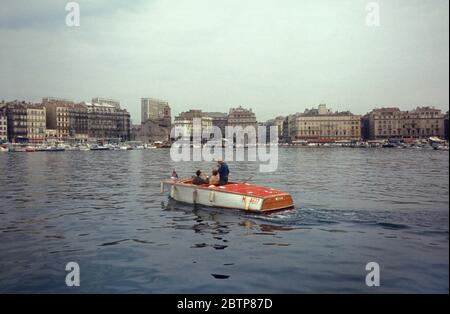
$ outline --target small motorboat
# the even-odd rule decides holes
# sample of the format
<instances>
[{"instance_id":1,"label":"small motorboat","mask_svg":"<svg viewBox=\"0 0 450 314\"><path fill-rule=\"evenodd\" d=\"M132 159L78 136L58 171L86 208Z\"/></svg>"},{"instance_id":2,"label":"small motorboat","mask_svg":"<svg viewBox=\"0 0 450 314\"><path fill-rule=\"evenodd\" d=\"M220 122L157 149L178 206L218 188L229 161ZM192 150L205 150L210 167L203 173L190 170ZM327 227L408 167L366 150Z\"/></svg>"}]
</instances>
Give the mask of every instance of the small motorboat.
<instances>
[{"instance_id":1,"label":"small motorboat","mask_svg":"<svg viewBox=\"0 0 450 314\"><path fill-rule=\"evenodd\" d=\"M178 201L191 204L200 204L206 206L238 209L251 212L265 213L293 208L294 206L292 196L288 193L271 188L248 183L230 182L223 186L206 184L202 185L196 185L192 184L192 179L186 179L174 180L172 179L161 182L161 190L162 194L166 185L170 186L170 197Z\"/></svg>"},{"instance_id":2,"label":"small motorboat","mask_svg":"<svg viewBox=\"0 0 450 314\"><path fill-rule=\"evenodd\" d=\"M67 150L64 147L56 145L49 145L51 146L46 146L38 147L36 150L36 151L41 152L61 152Z\"/></svg>"},{"instance_id":3,"label":"small motorboat","mask_svg":"<svg viewBox=\"0 0 450 314\"><path fill-rule=\"evenodd\" d=\"M90 148L90 150L95 151L111 150L110 149L110 147L101 145L94 144L96 145L92 145Z\"/></svg>"}]
</instances>

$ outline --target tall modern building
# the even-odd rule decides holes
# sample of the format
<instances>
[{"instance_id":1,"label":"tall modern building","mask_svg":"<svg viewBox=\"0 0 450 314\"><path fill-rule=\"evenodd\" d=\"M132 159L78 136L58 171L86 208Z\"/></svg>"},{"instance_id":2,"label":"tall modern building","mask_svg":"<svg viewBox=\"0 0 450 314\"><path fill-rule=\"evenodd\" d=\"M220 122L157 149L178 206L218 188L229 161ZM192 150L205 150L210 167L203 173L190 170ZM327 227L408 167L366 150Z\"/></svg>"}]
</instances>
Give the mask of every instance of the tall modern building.
<instances>
[{"instance_id":1,"label":"tall modern building","mask_svg":"<svg viewBox=\"0 0 450 314\"><path fill-rule=\"evenodd\" d=\"M141 123L143 123L147 120L152 119L156 120L157 119L161 119L166 118L171 116L171 110L167 101L151 98L141 98Z\"/></svg>"}]
</instances>

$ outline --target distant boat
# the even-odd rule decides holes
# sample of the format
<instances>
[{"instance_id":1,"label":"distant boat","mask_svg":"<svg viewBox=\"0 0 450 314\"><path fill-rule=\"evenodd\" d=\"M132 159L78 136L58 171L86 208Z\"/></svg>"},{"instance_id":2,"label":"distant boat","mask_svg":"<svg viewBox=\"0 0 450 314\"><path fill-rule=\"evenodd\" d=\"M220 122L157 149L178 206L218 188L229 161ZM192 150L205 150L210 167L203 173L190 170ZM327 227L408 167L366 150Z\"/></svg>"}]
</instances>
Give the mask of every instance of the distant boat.
<instances>
[{"instance_id":1,"label":"distant boat","mask_svg":"<svg viewBox=\"0 0 450 314\"><path fill-rule=\"evenodd\" d=\"M110 148L106 146L94 144L94 146L93 144L90 148L90 150L95 151L111 150L110 149Z\"/></svg>"},{"instance_id":2,"label":"distant boat","mask_svg":"<svg viewBox=\"0 0 450 314\"><path fill-rule=\"evenodd\" d=\"M9 145L9 152L26 152L27 150L26 151L27 146L23 144L16 143Z\"/></svg>"},{"instance_id":3,"label":"distant boat","mask_svg":"<svg viewBox=\"0 0 450 314\"><path fill-rule=\"evenodd\" d=\"M65 151L65 149L64 147L51 145L52 146L45 146L39 147L35 150L37 151L40 152L60 152Z\"/></svg>"},{"instance_id":4,"label":"distant boat","mask_svg":"<svg viewBox=\"0 0 450 314\"><path fill-rule=\"evenodd\" d=\"M432 147L432 148L437 149L441 146L445 146L445 140L443 140L437 137L430 137L429 140L429 142Z\"/></svg>"},{"instance_id":5,"label":"distant boat","mask_svg":"<svg viewBox=\"0 0 450 314\"><path fill-rule=\"evenodd\" d=\"M170 197L178 201L193 204L200 204L206 206L238 209L250 212L264 213L293 208L294 204L291 194L271 188L248 183L232 182L222 186L211 185L207 184L201 185L196 185L192 184L192 179L183 179L179 180L169 180L161 182L161 188L164 193L164 185L170 185Z\"/></svg>"}]
</instances>

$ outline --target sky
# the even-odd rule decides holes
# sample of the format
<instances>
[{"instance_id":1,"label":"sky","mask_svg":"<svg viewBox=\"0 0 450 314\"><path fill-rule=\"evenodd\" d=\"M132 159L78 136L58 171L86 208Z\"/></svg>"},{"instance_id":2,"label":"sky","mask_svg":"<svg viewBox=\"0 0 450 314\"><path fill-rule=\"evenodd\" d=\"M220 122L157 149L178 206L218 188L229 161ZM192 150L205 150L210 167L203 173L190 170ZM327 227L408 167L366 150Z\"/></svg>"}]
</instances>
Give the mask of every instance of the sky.
<instances>
[{"instance_id":1,"label":"sky","mask_svg":"<svg viewBox=\"0 0 450 314\"><path fill-rule=\"evenodd\" d=\"M259 121L306 110L323 103L336 110L364 114L376 107L396 106L406 110L427 104L447 111L449 107L449 0L386 0L382 1L338 0L80 0L80 27L66 26L66 0L0 0L0 100L23 100L37 102L47 95L80 101L89 101L96 96L117 99L131 114L133 123L140 123L140 97L150 97L168 100L174 114L193 108L202 110L227 112L230 107L242 106L253 109ZM369 11L366 6L371 1L379 5L379 26L368 26L366 21Z\"/></svg>"}]
</instances>

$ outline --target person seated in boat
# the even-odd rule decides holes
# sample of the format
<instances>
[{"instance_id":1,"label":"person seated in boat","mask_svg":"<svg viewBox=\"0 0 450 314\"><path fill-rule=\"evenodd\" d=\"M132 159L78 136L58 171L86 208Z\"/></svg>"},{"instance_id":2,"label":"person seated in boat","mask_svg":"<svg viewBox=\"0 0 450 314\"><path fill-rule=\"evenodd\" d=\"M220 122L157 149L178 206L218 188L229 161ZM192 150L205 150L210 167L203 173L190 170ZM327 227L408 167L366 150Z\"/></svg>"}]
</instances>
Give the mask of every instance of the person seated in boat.
<instances>
[{"instance_id":1,"label":"person seated in boat","mask_svg":"<svg viewBox=\"0 0 450 314\"><path fill-rule=\"evenodd\" d=\"M174 179L178 179L178 175L174 169L171 176L171 179L176 180Z\"/></svg>"},{"instance_id":2,"label":"person seated in boat","mask_svg":"<svg viewBox=\"0 0 450 314\"><path fill-rule=\"evenodd\" d=\"M196 177L195 175L192 181L192 184L197 185L208 184L208 180L201 177L202 172L199 170L196 171Z\"/></svg>"},{"instance_id":3,"label":"person seated in boat","mask_svg":"<svg viewBox=\"0 0 450 314\"><path fill-rule=\"evenodd\" d=\"M218 171L215 169L213 169L212 172L212 174L210 178L209 179L209 183L210 185L214 185L219 184L220 179L219 181Z\"/></svg>"},{"instance_id":4,"label":"person seated in boat","mask_svg":"<svg viewBox=\"0 0 450 314\"><path fill-rule=\"evenodd\" d=\"M209 179L209 177L206 172L202 171L201 172L200 177L205 180L208 181Z\"/></svg>"},{"instance_id":5,"label":"person seated in boat","mask_svg":"<svg viewBox=\"0 0 450 314\"><path fill-rule=\"evenodd\" d=\"M230 171L229 170L228 166L223 160L219 160L218 163L219 169L218 167L219 179L219 183L220 185L224 185L228 183L228 176Z\"/></svg>"}]
</instances>

